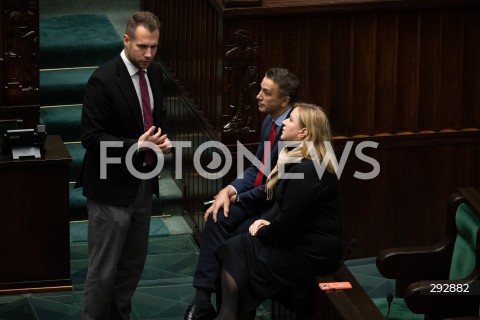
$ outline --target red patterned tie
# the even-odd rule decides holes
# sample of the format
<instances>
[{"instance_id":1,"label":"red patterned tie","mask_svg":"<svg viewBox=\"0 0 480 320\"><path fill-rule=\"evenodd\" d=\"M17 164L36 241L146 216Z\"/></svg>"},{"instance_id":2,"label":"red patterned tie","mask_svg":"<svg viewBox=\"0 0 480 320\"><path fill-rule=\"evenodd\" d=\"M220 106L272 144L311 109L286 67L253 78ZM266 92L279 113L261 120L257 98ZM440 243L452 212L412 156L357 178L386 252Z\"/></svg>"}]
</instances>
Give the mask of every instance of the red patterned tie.
<instances>
[{"instance_id":1,"label":"red patterned tie","mask_svg":"<svg viewBox=\"0 0 480 320\"><path fill-rule=\"evenodd\" d=\"M138 72L139 77L139 81L142 105L143 116L144 126L144 130L146 131L153 126L153 119L148 88L146 80L144 76L145 72L144 70L140 69ZM153 160L155 155L153 150L147 149L145 156L145 163L149 165L153 163Z\"/></svg>"},{"instance_id":2,"label":"red patterned tie","mask_svg":"<svg viewBox=\"0 0 480 320\"><path fill-rule=\"evenodd\" d=\"M262 185L263 175L264 177L263 172L265 165L265 160L268 158L269 154L267 154L267 150L265 150L264 153L262 160L262 164L257 174L256 179L254 185L254 187L258 187L258 186ZM270 151L271 151L274 142L276 137L277 132L276 130L277 126L275 122L276 121L272 121L272 125L271 130L269 135Z\"/></svg>"}]
</instances>

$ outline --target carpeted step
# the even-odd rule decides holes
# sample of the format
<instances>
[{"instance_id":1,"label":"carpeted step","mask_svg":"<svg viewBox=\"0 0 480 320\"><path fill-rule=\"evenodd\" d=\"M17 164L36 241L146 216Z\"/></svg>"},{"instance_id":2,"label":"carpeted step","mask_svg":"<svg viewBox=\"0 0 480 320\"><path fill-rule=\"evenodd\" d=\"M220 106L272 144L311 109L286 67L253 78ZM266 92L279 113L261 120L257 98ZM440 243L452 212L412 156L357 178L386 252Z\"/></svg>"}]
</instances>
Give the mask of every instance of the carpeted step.
<instances>
[{"instance_id":1,"label":"carpeted step","mask_svg":"<svg viewBox=\"0 0 480 320\"><path fill-rule=\"evenodd\" d=\"M183 215L183 193L177 182L175 182L173 178L162 178L162 175L159 182L160 195L162 204L163 213L173 216L174 215Z\"/></svg>"},{"instance_id":2,"label":"carpeted step","mask_svg":"<svg viewBox=\"0 0 480 320\"><path fill-rule=\"evenodd\" d=\"M86 206L87 200L82 194L83 188L74 188L75 182L69 182L69 217L70 221L80 221L88 219L88 214Z\"/></svg>"},{"instance_id":3,"label":"carpeted step","mask_svg":"<svg viewBox=\"0 0 480 320\"><path fill-rule=\"evenodd\" d=\"M59 134L66 143L66 146L72 157L69 171L70 185L70 221L88 220L86 205L86 199L82 194L82 189L74 189L73 186L79 174L85 152L80 142L81 129L80 125L82 105L84 92L87 81L98 65L118 54L123 48L122 39L114 29L106 16L96 15L80 15L42 17L40 22L41 38L40 49L41 53L40 90L41 117L47 128L48 134ZM169 221L174 222L183 212L183 194L182 189L172 178L172 172L173 160L171 155L166 155L164 168L160 175L160 198L154 197L153 215L161 215L170 216ZM184 234L191 232L190 228L185 224L172 223L177 233ZM98 37L98 30L102 30L102 36ZM75 25L80 27L71 27Z\"/></svg>"},{"instance_id":4,"label":"carpeted step","mask_svg":"<svg viewBox=\"0 0 480 320\"><path fill-rule=\"evenodd\" d=\"M118 54L123 48L122 38L117 32L110 21L107 16L95 14L78 14L76 15L66 15L50 17L40 17L40 65L42 69L49 68L77 67L88 66L97 66Z\"/></svg>"},{"instance_id":5,"label":"carpeted step","mask_svg":"<svg viewBox=\"0 0 480 320\"><path fill-rule=\"evenodd\" d=\"M159 215L166 214L171 216L183 214L183 194L182 190L172 178L172 168L174 160L172 155L171 154L165 155L164 166L160 174L160 199L154 196L154 204L153 215ZM73 182L77 180L81 167L85 151L80 142L75 142L65 144L72 158L72 162L70 163L69 176L70 181ZM86 215L86 201L81 193L80 189L71 189L70 198L70 214L73 220L85 219Z\"/></svg>"},{"instance_id":6,"label":"carpeted step","mask_svg":"<svg viewBox=\"0 0 480 320\"><path fill-rule=\"evenodd\" d=\"M61 105L82 104L86 84L91 75L97 67L85 67L87 68L57 69L40 70L40 102L41 106L54 106Z\"/></svg>"},{"instance_id":7,"label":"carpeted step","mask_svg":"<svg viewBox=\"0 0 480 320\"><path fill-rule=\"evenodd\" d=\"M175 233L182 228L177 228L182 225L181 220L176 221L177 226L174 226L173 220L177 220L178 219L163 218L156 216L152 216L149 235L151 237L167 237L172 235L179 236L185 236L192 233ZM88 240L88 220L84 220L80 221L70 221L70 243L80 242L84 242ZM166 248L158 247L149 245L149 254L158 254L159 251L166 251ZM72 260L76 260L81 259L83 255L75 250L71 254ZM180 242L176 252L167 252L169 253L182 252L182 247L188 244L180 245ZM151 239L150 241L155 241L155 239Z\"/></svg>"},{"instance_id":8,"label":"carpeted step","mask_svg":"<svg viewBox=\"0 0 480 320\"><path fill-rule=\"evenodd\" d=\"M175 154L172 153L164 155L164 165L159 175L159 190L162 203L162 208L164 213L171 216L176 215L183 215L183 187L181 182L174 179L174 172L175 160L174 155Z\"/></svg>"},{"instance_id":9,"label":"carpeted step","mask_svg":"<svg viewBox=\"0 0 480 320\"><path fill-rule=\"evenodd\" d=\"M60 135L64 142L74 142L79 140L81 133L81 123L82 104L76 104L74 105L68 105L45 107L40 107L40 114L44 124L46 125L46 130L48 134Z\"/></svg>"},{"instance_id":10,"label":"carpeted step","mask_svg":"<svg viewBox=\"0 0 480 320\"><path fill-rule=\"evenodd\" d=\"M74 188L74 182L69 182L69 215L70 221L79 221L88 220L87 200L82 193L84 188ZM162 201L158 197L154 196L153 199L152 216L161 216L163 212Z\"/></svg>"},{"instance_id":11,"label":"carpeted step","mask_svg":"<svg viewBox=\"0 0 480 320\"><path fill-rule=\"evenodd\" d=\"M159 175L161 179L161 190L164 197L173 200L181 200L182 193L179 186L173 181L173 173L174 159L172 154L164 155L164 165ZM85 155L85 150L80 142L71 142L65 143L65 145L70 154L72 158L69 169L70 173L70 181L76 181L77 178L80 171L84 155Z\"/></svg>"}]
</instances>

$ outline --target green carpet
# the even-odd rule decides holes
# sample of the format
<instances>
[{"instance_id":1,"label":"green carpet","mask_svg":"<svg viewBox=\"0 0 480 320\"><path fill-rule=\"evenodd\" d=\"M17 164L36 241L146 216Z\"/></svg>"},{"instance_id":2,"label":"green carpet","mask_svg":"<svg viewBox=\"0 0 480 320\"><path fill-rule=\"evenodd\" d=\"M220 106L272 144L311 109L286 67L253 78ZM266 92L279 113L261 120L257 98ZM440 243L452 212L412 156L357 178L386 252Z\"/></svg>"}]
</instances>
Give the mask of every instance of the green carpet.
<instances>
[{"instance_id":1,"label":"green carpet","mask_svg":"<svg viewBox=\"0 0 480 320\"><path fill-rule=\"evenodd\" d=\"M192 300L195 290L192 286L192 282L199 251L198 247L191 236L165 237L152 235L149 241L148 254L140 282L132 300L131 320L181 320L188 305ZM87 223L71 223L70 234L79 241L72 241L70 245L70 257L71 273L74 290L70 292L55 292L5 296L0 296L0 319L23 320L80 320L83 301L83 289L88 267L88 247L86 242L80 240L86 236ZM257 320L263 320L270 319L270 302L267 301L257 309ZM163 221L166 227L170 218L165 220L152 218L152 225ZM216 295L212 296L214 304ZM157 232L152 228L151 233Z\"/></svg>"},{"instance_id":2,"label":"green carpet","mask_svg":"<svg viewBox=\"0 0 480 320\"><path fill-rule=\"evenodd\" d=\"M54 17L40 17L40 65L42 69L51 68L75 67L90 66L97 66L116 55L122 50L123 46L122 40L108 18L104 15L88 14L81 14L79 15L66 15Z\"/></svg>"},{"instance_id":3,"label":"green carpet","mask_svg":"<svg viewBox=\"0 0 480 320\"><path fill-rule=\"evenodd\" d=\"M85 152L85 150L80 142L76 143L69 143L65 145L72 158L72 161L69 166L69 181L76 181L80 172ZM47 125L47 131L48 129L48 123Z\"/></svg>"},{"instance_id":4,"label":"green carpet","mask_svg":"<svg viewBox=\"0 0 480 320\"><path fill-rule=\"evenodd\" d=\"M171 232L169 224L172 218L164 219L152 218L152 224L158 227L163 224L161 229L151 228L151 232L145 269L132 301L132 320L181 320L188 305L192 299L195 291L192 285L193 276L199 251L198 247L191 236L161 236ZM0 319L17 320L80 320L83 301L83 288L87 271L88 247L85 241L87 222L70 223L70 257L71 273L74 290L69 292L55 292L0 296ZM352 266L352 272L357 270L370 277L376 278L377 273L373 257L369 260L364 259L347 261L347 264ZM258 308L256 320L262 320L271 319L270 305L268 301ZM387 296L385 291L379 296ZM279 319L290 319L283 316ZM379 277L381 283L385 280ZM360 274L354 273L355 278ZM379 300L386 301L385 297Z\"/></svg>"},{"instance_id":5,"label":"green carpet","mask_svg":"<svg viewBox=\"0 0 480 320\"><path fill-rule=\"evenodd\" d=\"M70 243L77 242L83 242L87 241L87 237L88 231L87 232L88 225L88 221L79 221L75 222L70 222ZM150 237L165 237L171 234L167 223L168 219L164 219L157 217L151 217L150 233ZM71 257L72 259L75 257Z\"/></svg>"},{"instance_id":6,"label":"green carpet","mask_svg":"<svg viewBox=\"0 0 480 320\"><path fill-rule=\"evenodd\" d=\"M152 218L151 237L149 241L148 254L144 271L137 290L133 298L131 315L133 320L181 320L186 309L193 296L194 290L191 284L198 253L198 248L191 236L177 237L171 237L161 236L169 233L164 220L157 218ZM71 273L74 290L69 292L55 292L0 296L0 319L17 320L80 320L83 301L83 290L88 264L88 247L86 242L82 240L86 238L87 223L70 223L70 232L72 239L70 247L70 257Z\"/></svg>"},{"instance_id":7,"label":"green carpet","mask_svg":"<svg viewBox=\"0 0 480 320\"><path fill-rule=\"evenodd\" d=\"M148 254L143 273L139 284L139 288L158 286L190 285L188 296L192 290L191 284L192 276L195 268L198 255L198 248L190 236L169 237L170 233L164 219L153 217L151 221L150 236L148 250ZM77 223L71 223L71 234L76 234L74 242L71 242L70 250L71 256L71 275L75 291L83 290L87 273L88 259L88 249L87 242L81 239L86 239L88 222L79 222Z\"/></svg>"},{"instance_id":8,"label":"green carpet","mask_svg":"<svg viewBox=\"0 0 480 320\"><path fill-rule=\"evenodd\" d=\"M402 298L394 298L391 304L390 311L388 318L390 320L424 320L424 314L416 314L411 311L410 310ZM384 316L386 316L388 311L388 304L385 298L373 298L372 300Z\"/></svg>"},{"instance_id":9,"label":"green carpet","mask_svg":"<svg viewBox=\"0 0 480 320\"><path fill-rule=\"evenodd\" d=\"M40 115L43 121L47 126L47 131L49 135L60 135L64 142L73 142L78 141L81 134L81 128L79 124L81 119L82 105L78 104L74 105L49 107L40 107Z\"/></svg>"},{"instance_id":10,"label":"green carpet","mask_svg":"<svg viewBox=\"0 0 480 320\"><path fill-rule=\"evenodd\" d=\"M82 221L88 219L88 213L86 207L87 200L82 193L84 188L74 188L74 182L69 183L69 221ZM153 196L152 215L156 216L160 216L164 211L162 199L157 197L158 196ZM175 234L191 234L191 229L186 224L179 227L171 226L176 230ZM184 219L180 217L182 220Z\"/></svg>"},{"instance_id":11,"label":"green carpet","mask_svg":"<svg viewBox=\"0 0 480 320\"><path fill-rule=\"evenodd\" d=\"M82 103L86 83L96 68L82 68L80 69L67 69L45 70L40 70L40 102L41 106L51 106L77 104Z\"/></svg>"},{"instance_id":12,"label":"green carpet","mask_svg":"<svg viewBox=\"0 0 480 320\"><path fill-rule=\"evenodd\" d=\"M80 221L88 219L88 213L86 207L87 200L82 194L83 188L74 188L74 182L69 184L69 221Z\"/></svg>"}]
</instances>

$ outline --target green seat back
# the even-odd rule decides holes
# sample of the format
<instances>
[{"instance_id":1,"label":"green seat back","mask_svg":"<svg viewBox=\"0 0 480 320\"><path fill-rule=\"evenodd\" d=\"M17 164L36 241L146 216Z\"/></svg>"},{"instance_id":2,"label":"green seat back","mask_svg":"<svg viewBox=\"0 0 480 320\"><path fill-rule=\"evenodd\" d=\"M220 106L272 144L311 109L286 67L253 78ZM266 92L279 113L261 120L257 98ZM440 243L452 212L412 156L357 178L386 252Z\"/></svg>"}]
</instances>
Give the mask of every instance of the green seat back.
<instances>
[{"instance_id":1,"label":"green seat back","mask_svg":"<svg viewBox=\"0 0 480 320\"><path fill-rule=\"evenodd\" d=\"M456 220L456 224L457 234L451 263L449 280L453 280L462 279L469 275L474 269L476 262L476 248L477 232L480 227L480 220L465 203L461 203L457 209L455 220Z\"/></svg>"}]
</instances>

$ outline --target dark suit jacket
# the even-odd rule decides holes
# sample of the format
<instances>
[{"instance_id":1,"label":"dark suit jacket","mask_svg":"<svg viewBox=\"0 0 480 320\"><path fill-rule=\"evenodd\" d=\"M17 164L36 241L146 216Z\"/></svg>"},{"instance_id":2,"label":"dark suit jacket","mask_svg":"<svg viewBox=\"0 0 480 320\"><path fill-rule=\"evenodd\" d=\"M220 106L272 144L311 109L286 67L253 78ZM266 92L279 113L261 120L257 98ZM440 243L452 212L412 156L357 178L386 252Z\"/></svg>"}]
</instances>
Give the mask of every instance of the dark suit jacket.
<instances>
[{"instance_id":1,"label":"dark suit jacket","mask_svg":"<svg viewBox=\"0 0 480 320\"><path fill-rule=\"evenodd\" d=\"M128 171L125 161L126 154L130 147L136 143L141 135L145 132L140 104L130 75L120 55L119 55L98 68L92 75L87 84L85 92L82 113L82 144L86 151L80 175L77 181L76 187L83 186L83 194L88 198L106 204L127 206L133 201L137 193L140 181ZM155 126L162 128L162 134L165 133L165 118L162 105L162 72L160 66L153 61L147 70L148 77L154 98L154 111L153 118ZM121 164L107 164L106 169L106 179L101 179L100 150L101 141L113 141L122 143L122 147L111 147L107 149L107 156L121 158ZM144 152L134 152L133 163L138 170L143 166L144 158ZM158 178L152 178L153 190L158 195Z\"/></svg>"},{"instance_id":2,"label":"dark suit jacket","mask_svg":"<svg viewBox=\"0 0 480 320\"><path fill-rule=\"evenodd\" d=\"M243 178L238 178L230 183L237 191L240 199L240 203L243 208L249 215L261 213L262 214L268 212L273 205L273 201L266 201L265 184L267 176L263 177L262 185L254 189L254 183L258 172L258 168L252 164L243 172ZM258 148L256 154L257 159L262 160L264 152L264 142L269 140L269 136L271 128L271 124L273 120L271 116L267 115L262 123L261 136L261 140ZM274 143L271 149L271 158L270 156L271 171L275 166L278 159L278 142L281 135L281 131L277 135Z\"/></svg>"}]
</instances>

